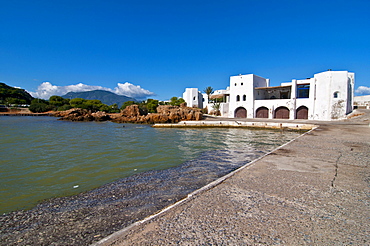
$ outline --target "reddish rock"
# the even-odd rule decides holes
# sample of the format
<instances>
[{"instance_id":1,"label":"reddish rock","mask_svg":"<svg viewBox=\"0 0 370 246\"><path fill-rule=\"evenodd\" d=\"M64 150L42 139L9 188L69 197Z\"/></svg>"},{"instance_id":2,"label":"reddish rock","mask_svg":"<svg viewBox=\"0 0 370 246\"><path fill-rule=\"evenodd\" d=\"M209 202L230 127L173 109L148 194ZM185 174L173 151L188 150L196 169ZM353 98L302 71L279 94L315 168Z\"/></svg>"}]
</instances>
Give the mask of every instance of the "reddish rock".
<instances>
[{"instance_id":1,"label":"reddish rock","mask_svg":"<svg viewBox=\"0 0 370 246\"><path fill-rule=\"evenodd\" d=\"M120 114L111 119L112 121L120 123L146 123L150 124L159 123L176 123L182 120L202 120L202 114L200 109L186 107L186 104L182 104L182 106L160 105L156 108L158 113L153 113L146 115L142 115L138 106L139 105L131 105L122 110Z\"/></svg>"},{"instance_id":2,"label":"reddish rock","mask_svg":"<svg viewBox=\"0 0 370 246\"><path fill-rule=\"evenodd\" d=\"M62 117L58 120L80 121L106 121L111 119L109 115L108 115L104 112L98 111L100 112L90 113L92 112L85 109L78 108L74 108L69 110L57 112L53 113L55 117Z\"/></svg>"},{"instance_id":3,"label":"reddish rock","mask_svg":"<svg viewBox=\"0 0 370 246\"><path fill-rule=\"evenodd\" d=\"M124 110L121 111L122 116L129 117L137 117L141 115L140 112L139 106L137 105L129 105L131 106L127 106Z\"/></svg>"}]
</instances>

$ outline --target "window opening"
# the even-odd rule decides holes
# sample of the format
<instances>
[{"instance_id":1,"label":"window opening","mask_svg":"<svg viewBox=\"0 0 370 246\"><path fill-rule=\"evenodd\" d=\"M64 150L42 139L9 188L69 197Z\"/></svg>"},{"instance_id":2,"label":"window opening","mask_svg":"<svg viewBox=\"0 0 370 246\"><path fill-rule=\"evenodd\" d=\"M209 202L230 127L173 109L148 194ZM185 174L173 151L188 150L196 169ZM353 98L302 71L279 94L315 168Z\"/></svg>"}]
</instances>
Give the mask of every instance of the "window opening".
<instances>
[{"instance_id":1,"label":"window opening","mask_svg":"<svg viewBox=\"0 0 370 246\"><path fill-rule=\"evenodd\" d=\"M240 101L240 96L238 94L236 97L236 101Z\"/></svg>"},{"instance_id":2,"label":"window opening","mask_svg":"<svg viewBox=\"0 0 370 246\"><path fill-rule=\"evenodd\" d=\"M310 84L299 84L301 85L297 85L297 98L309 98L309 94Z\"/></svg>"}]
</instances>

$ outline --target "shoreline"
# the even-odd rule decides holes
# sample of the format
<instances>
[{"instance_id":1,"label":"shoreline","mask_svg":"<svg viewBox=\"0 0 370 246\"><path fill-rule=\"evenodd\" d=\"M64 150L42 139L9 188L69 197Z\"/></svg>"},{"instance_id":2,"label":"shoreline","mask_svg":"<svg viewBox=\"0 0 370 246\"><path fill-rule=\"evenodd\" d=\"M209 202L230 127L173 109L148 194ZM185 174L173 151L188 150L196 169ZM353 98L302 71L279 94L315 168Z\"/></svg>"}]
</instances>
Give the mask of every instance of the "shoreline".
<instances>
[{"instance_id":1,"label":"shoreline","mask_svg":"<svg viewBox=\"0 0 370 246\"><path fill-rule=\"evenodd\" d=\"M68 197L61 197L44 201L32 209L26 210L20 210L8 213L0 217L1 230L0 237L1 245L31 245L39 243L43 245L56 244L54 245L77 244L86 245L97 241L139 220L151 215L185 197L195 190L208 184L234 170L248 162L253 160L280 145L262 144L260 148L246 145L239 149L228 149L227 147L203 152L195 159L185 162L179 166L158 171L150 171L138 174L109 183L98 188ZM277 141L284 135L272 133ZM299 136L295 133L288 133L284 136Z\"/></svg>"},{"instance_id":2,"label":"shoreline","mask_svg":"<svg viewBox=\"0 0 370 246\"><path fill-rule=\"evenodd\" d=\"M91 228L91 231L87 234L89 238L95 239L93 242L100 239L105 240L103 245L112 245L123 240L133 240L136 238L140 238L142 236L137 237L135 233L137 233L150 223L157 223L157 221L163 219L163 216L169 216L176 215L179 207L186 206L193 203L194 199L205 196L208 192L212 192L224 183L228 183L240 174L238 172L230 176L228 173L221 183L217 183L209 182L201 187L202 192L200 192L190 196L189 199L176 206L172 206L175 200L161 196L153 200L162 199L160 201L166 204L164 208L160 208L154 206L155 210L148 210L146 215L141 214L144 218L144 223L139 219L137 224L133 224L135 221L128 222L129 229L124 230L124 236L122 233L118 233L112 238L105 234L99 229L94 227L94 225L101 224L106 225L106 222L113 217L119 221L123 219L127 216L132 213L132 211L126 212L119 210L112 214L107 214L101 210L103 204L92 204L90 208L89 207L77 210L71 214L66 212L59 204L41 204L38 206L41 210L31 210L27 215L20 211L13 212L14 216L13 221L22 221L22 218L26 220L33 219L33 222L27 233L36 233L34 240L39 240L38 243L42 245L51 244L49 243L57 241L47 241L48 233L45 234L45 238L38 236L39 238L36 237L39 233L45 233L42 228L50 226L54 222L55 219L60 220L61 224L66 224L66 226L70 226L69 221L75 221L79 223L72 235L69 232L69 236L73 237L77 240L81 240L82 234L78 232L80 226ZM112 203L109 205L113 208L118 208L115 206L130 206L122 201L118 203L113 202L117 200L115 196L114 188L118 188L115 183L104 185L94 191L97 191L96 195L107 195L105 199ZM304 135L317 135L317 133L325 132L332 126L346 126L350 122L332 122L332 124L323 124L318 128ZM267 155L253 162L253 165L243 168L241 172L245 172L251 168L255 167L262 159L274 157L276 152L284 152L286 147L288 146L284 145L278 147ZM67 244L75 244L76 242L73 238L65 239L62 235L63 226L53 227L54 229L53 235L56 239L63 240ZM78 203L64 197L62 198L56 198L55 201L64 202L71 203L63 208L75 207L78 206ZM91 197L84 192L77 196L81 198L83 203L94 201L94 195ZM0 245L28 245L27 241L11 241L5 242L5 241ZM15 224L9 224L15 228L24 228L24 225L9 221L4 221L4 216L2 216L0 220L1 224L9 223L13 223ZM155 244L159 243L155 237L149 236L144 236L148 242ZM111 229L115 232L119 232L123 227L119 228L119 224L115 224ZM368 124L368 120L357 124L363 126ZM184 197L178 197L180 200L185 197L189 196L192 192L185 193ZM44 216L44 220L41 221L37 219L40 215ZM86 209L90 209L91 207L93 209L86 216ZM145 180L147 174L144 174L143 184L147 183ZM135 187L130 187L132 193L135 191ZM6 228L1 228L1 234L3 234ZM101 238L107 236L110 242ZM51 216L51 212L55 213L56 217ZM153 216L151 215L161 213L160 216ZM289 142L290 144L296 142L296 140ZM175 223L170 226L179 226ZM171 175L176 179L177 175ZM21 236L18 240L24 240ZM144 195L143 200L147 199ZM159 212L163 209L164 209L164 212ZM122 183L126 183L123 179ZM170 206L167 210L166 206ZM167 240L171 239L169 236ZM94 224L92 220L95 220ZM159 233L158 235L164 235ZM79 241L83 242L87 241Z\"/></svg>"},{"instance_id":3,"label":"shoreline","mask_svg":"<svg viewBox=\"0 0 370 246\"><path fill-rule=\"evenodd\" d=\"M361 116L346 122L325 123L282 146L214 183L200 189L175 205L119 231L93 245L156 245L183 244L200 245L204 244L221 245L301 245L305 244L322 245L354 244L361 245L370 242L368 233L370 229L367 220L370 209L368 205L369 190L370 126L370 109Z\"/></svg>"}]
</instances>

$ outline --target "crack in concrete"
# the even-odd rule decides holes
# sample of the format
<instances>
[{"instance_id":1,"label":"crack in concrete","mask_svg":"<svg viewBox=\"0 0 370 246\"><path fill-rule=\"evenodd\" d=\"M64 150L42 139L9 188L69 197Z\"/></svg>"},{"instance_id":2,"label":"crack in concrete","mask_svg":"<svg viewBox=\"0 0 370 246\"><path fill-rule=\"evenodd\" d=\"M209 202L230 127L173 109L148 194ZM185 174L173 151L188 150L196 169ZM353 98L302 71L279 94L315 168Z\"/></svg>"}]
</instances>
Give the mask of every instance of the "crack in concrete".
<instances>
[{"instance_id":1,"label":"crack in concrete","mask_svg":"<svg viewBox=\"0 0 370 246\"><path fill-rule=\"evenodd\" d=\"M334 183L336 179L337 175L338 177L338 172L339 164L338 166L339 160L342 156L342 155L341 151L336 161L335 166L335 173L333 178L331 182L331 186L334 187Z\"/></svg>"}]
</instances>

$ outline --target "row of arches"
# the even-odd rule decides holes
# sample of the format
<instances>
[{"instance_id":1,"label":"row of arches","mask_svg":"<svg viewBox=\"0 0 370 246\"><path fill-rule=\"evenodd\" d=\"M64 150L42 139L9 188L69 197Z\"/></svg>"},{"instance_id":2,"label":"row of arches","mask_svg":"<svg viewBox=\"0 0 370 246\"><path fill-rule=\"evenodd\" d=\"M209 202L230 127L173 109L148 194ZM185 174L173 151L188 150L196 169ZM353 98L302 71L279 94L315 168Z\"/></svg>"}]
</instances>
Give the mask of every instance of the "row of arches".
<instances>
[{"instance_id":1,"label":"row of arches","mask_svg":"<svg viewBox=\"0 0 370 246\"><path fill-rule=\"evenodd\" d=\"M290 114L290 110L286 107L282 106L275 109L274 114L274 118L277 119L289 119ZM296 119L308 119L308 108L305 106L300 106L296 111ZM258 118L268 118L269 116L269 109L266 107L259 107L256 111L255 117ZM247 116L247 110L243 107L238 107L235 111L235 118L246 118Z\"/></svg>"}]
</instances>

